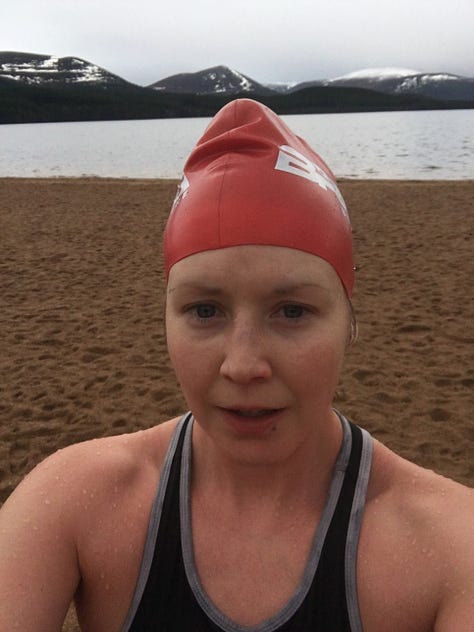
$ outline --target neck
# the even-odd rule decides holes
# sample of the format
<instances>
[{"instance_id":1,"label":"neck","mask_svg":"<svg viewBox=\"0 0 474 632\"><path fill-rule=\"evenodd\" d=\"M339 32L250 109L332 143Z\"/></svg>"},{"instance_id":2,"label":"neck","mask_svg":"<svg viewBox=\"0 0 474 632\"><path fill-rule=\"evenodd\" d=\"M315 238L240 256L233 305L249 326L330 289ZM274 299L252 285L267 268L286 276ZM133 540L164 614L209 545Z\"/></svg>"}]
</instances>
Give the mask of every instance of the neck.
<instances>
[{"instance_id":1,"label":"neck","mask_svg":"<svg viewBox=\"0 0 474 632\"><path fill-rule=\"evenodd\" d=\"M326 500L342 438L342 430L340 421L336 414L331 411L329 418L292 452L283 458L269 461L256 460L244 460L232 457L217 445L215 441L196 423L193 430L193 493L203 494L222 499L234 506L236 510L241 511L257 509L261 512L266 506L269 510L278 511L280 507L287 511L291 511L293 506L305 504L322 508Z\"/></svg>"}]
</instances>

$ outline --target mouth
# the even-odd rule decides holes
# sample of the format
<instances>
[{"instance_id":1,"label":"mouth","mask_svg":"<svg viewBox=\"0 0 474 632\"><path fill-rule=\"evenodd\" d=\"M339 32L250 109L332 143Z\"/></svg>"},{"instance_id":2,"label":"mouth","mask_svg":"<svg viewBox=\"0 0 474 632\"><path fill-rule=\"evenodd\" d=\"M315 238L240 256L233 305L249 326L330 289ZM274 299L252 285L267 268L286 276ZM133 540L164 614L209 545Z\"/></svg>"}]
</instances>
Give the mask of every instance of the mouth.
<instances>
[{"instance_id":1,"label":"mouth","mask_svg":"<svg viewBox=\"0 0 474 632\"><path fill-rule=\"evenodd\" d=\"M221 410L224 414L224 418L233 430L239 434L246 436L256 436L265 435L269 432L275 430L281 414L284 408L241 407L232 408L222 407Z\"/></svg>"},{"instance_id":2,"label":"mouth","mask_svg":"<svg viewBox=\"0 0 474 632\"><path fill-rule=\"evenodd\" d=\"M228 411L241 417L255 418L259 418L263 417L277 413L281 409L275 409L260 408L256 409L227 409Z\"/></svg>"}]
</instances>

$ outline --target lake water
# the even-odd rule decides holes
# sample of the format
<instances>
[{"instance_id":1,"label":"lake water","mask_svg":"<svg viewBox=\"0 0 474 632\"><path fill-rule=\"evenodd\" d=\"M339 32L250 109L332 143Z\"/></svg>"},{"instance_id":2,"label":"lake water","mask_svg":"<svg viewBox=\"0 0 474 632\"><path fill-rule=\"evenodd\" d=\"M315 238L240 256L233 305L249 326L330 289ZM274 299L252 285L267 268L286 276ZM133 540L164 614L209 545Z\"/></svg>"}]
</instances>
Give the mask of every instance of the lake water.
<instances>
[{"instance_id":1,"label":"lake water","mask_svg":"<svg viewBox=\"0 0 474 632\"><path fill-rule=\"evenodd\" d=\"M337 177L359 178L430 179L474 179L474 110L452 110L448 111L429 111L282 116L294 131L304 137L331 167ZM133 178L179 178L184 161L210 119L195 118L191 119L163 119L128 121L0 125L0 177L22 177L87 176Z\"/></svg>"}]
</instances>

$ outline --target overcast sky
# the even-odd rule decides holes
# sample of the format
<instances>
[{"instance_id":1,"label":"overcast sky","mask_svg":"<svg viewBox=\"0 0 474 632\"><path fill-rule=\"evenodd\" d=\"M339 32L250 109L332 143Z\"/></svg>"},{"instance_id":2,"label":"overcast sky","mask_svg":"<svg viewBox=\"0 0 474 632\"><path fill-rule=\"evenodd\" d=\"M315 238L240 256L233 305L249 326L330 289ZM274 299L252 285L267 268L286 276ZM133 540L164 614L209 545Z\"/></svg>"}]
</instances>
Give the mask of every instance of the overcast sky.
<instances>
[{"instance_id":1,"label":"overcast sky","mask_svg":"<svg viewBox=\"0 0 474 632\"><path fill-rule=\"evenodd\" d=\"M300 81L335 77L368 67L400 67L430 72L449 72L474 77L474 0L166 0L14 0L0 0L0 50L8 50L81 57L138 84L145 85L179 72L192 72L220 64L226 65L261 82Z\"/></svg>"}]
</instances>

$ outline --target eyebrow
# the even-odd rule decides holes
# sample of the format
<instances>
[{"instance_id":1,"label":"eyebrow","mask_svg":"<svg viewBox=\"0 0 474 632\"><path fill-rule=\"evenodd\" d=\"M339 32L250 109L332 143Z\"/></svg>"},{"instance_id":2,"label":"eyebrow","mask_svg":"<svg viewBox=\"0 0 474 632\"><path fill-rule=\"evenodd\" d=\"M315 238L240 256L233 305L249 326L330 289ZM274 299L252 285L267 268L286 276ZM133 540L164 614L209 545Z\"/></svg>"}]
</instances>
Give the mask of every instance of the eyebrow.
<instances>
[{"instance_id":1,"label":"eyebrow","mask_svg":"<svg viewBox=\"0 0 474 632\"><path fill-rule=\"evenodd\" d=\"M210 285L204 283L184 282L176 286L168 288L167 293L169 294L177 290L191 290L204 293L210 296L214 296L224 294L226 290ZM297 283L289 283L277 286L269 292L270 294L279 295L285 295L309 287L326 292L330 291L324 286L314 282L301 282Z\"/></svg>"},{"instance_id":2,"label":"eyebrow","mask_svg":"<svg viewBox=\"0 0 474 632\"><path fill-rule=\"evenodd\" d=\"M298 283L289 283L285 285L277 286L271 293L278 294L286 294L302 289L310 288L314 288L328 292L328 288L320 284L313 282L302 282Z\"/></svg>"},{"instance_id":3,"label":"eyebrow","mask_svg":"<svg viewBox=\"0 0 474 632\"><path fill-rule=\"evenodd\" d=\"M204 284L192 282L185 282L177 285L173 287L168 287L167 292L169 294L177 290L192 290L205 293L211 295L218 295L224 292L219 288Z\"/></svg>"}]
</instances>

